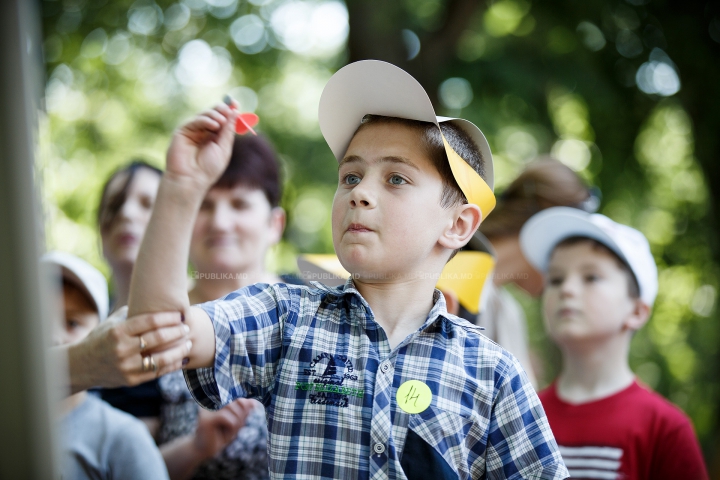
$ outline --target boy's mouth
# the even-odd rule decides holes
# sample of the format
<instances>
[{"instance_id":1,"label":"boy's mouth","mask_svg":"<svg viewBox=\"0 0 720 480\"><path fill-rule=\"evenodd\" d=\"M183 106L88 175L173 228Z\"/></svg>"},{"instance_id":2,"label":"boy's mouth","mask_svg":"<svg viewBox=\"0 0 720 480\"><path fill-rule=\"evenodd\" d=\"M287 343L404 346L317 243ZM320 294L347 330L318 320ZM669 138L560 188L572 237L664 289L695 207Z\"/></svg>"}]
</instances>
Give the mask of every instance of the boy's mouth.
<instances>
[{"instance_id":1,"label":"boy's mouth","mask_svg":"<svg viewBox=\"0 0 720 480\"><path fill-rule=\"evenodd\" d=\"M373 232L372 231L372 230L362 224L358 223L353 223L348 226L346 232L353 233Z\"/></svg>"},{"instance_id":2,"label":"boy's mouth","mask_svg":"<svg viewBox=\"0 0 720 480\"><path fill-rule=\"evenodd\" d=\"M558 312L558 316L561 318L573 316L576 316L579 312L577 309L565 307L561 308Z\"/></svg>"}]
</instances>

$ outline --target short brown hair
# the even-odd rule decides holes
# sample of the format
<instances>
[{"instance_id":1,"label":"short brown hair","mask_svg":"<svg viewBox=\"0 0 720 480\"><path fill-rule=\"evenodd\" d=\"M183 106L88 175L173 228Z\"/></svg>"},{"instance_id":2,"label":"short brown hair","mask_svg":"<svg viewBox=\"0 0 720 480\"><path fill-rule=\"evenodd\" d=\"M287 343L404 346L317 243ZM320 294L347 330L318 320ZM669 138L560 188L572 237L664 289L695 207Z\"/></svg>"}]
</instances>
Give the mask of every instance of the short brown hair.
<instances>
[{"instance_id":1,"label":"short brown hair","mask_svg":"<svg viewBox=\"0 0 720 480\"><path fill-rule=\"evenodd\" d=\"M565 165L558 161L549 157L544 157L530 163L523 171L498 197L497 204L492 215L483 221L480 231L490 239L518 235L522 227L529 218L540 211L551 207L562 206L584 208L587 201L592 198L590 190L575 172Z\"/></svg>"},{"instance_id":2,"label":"short brown hair","mask_svg":"<svg viewBox=\"0 0 720 480\"><path fill-rule=\"evenodd\" d=\"M279 206L282 195L282 186L279 161L273 148L267 140L260 136L246 135L248 136L235 136L233 148L228 166L218 181L211 188L232 188L239 185L260 189L265 195L271 207Z\"/></svg>"},{"instance_id":3,"label":"short brown hair","mask_svg":"<svg viewBox=\"0 0 720 480\"><path fill-rule=\"evenodd\" d=\"M441 206L446 208L461 203L467 203L467 199L457 184L449 164L442 137L444 136L448 143L462 159L466 162L485 180L485 170L484 165L485 161L480 150L471 137L459 127L449 122L440 123L441 134L436 125L432 123L387 116L373 115L366 115L363 119L355 134L368 125L397 124L405 126L417 131L420 135L422 145L433 164L442 177L443 189L440 201Z\"/></svg>"},{"instance_id":4,"label":"short brown hair","mask_svg":"<svg viewBox=\"0 0 720 480\"><path fill-rule=\"evenodd\" d=\"M553 252L560 248L573 246L579 244L586 243L590 245L593 250L600 251L607 253L615 259L617 264L627 278L628 290L628 294L630 298L637 299L640 297L640 291L638 282L629 265L607 246L594 239L580 236L573 236L565 239L560 242L554 247Z\"/></svg>"}]
</instances>

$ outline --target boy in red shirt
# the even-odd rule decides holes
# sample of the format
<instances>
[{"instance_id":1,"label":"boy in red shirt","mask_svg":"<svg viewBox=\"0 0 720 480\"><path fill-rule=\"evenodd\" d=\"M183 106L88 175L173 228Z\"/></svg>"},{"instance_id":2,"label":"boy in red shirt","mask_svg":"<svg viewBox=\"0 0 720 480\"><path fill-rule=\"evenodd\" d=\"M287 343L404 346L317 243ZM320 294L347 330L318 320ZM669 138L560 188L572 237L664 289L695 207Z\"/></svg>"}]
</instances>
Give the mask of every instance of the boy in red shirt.
<instances>
[{"instance_id":1,"label":"boy in red shirt","mask_svg":"<svg viewBox=\"0 0 720 480\"><path fill-rule=\"evenodd\" d=\"M562 454L572 478L596 479L653 480L674 479L695 480L708 478L701 452L690 421L679 409L638 382L628 364L629 346L633 333L644 325L648 319L658 288L657 269L647 241L637 230L614 222L605 216L565 207L544 210L530 219L521 231L521 244L525 255L532 265L547 276L543 297L545 325L549 335L561 350L563 363L561 374L552 385L539 394Z\"/></svg>"}]
</instances>

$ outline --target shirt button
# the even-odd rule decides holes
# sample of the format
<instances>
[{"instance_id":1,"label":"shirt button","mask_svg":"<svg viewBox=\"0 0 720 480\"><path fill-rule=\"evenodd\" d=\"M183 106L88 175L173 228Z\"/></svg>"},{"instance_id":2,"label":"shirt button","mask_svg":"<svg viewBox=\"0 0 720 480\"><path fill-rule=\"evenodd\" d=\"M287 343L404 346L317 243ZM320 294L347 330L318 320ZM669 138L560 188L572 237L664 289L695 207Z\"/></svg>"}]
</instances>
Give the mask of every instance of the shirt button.
<instances>
[{"instance_id":1,"label":"shirt button","mask_svg":"<svg viewBox=\"0 0 720 480\"><path fill-rule=\"evenodd\" d=\"M375 453L379 455L384 453L385 451L385 447L384 445L380 443L376 443L373 448Z\"/></svg>"},{"instance_id":2,"label":"shirt button","mask_svg":"<svg viewBox=\"0 0 720 480\"><path fill-rule=\"evenodd\" d=\"M380 369L382 373L387 373L387 372L390 368L390 367L389 363L383 363Z\"/></svg>"}]
</instances>

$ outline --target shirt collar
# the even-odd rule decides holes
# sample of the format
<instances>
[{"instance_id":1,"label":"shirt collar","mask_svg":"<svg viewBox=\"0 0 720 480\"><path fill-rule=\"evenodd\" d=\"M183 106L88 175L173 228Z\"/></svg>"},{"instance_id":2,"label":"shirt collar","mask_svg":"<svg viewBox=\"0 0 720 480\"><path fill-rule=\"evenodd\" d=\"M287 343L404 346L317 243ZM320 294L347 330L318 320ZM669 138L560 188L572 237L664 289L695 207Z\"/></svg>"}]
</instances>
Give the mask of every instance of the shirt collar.
<instances>
[{"instance_id":1,"label":"shirt collar","mask_svg":"<svg viewBox=\"0 0 720 480\"><path fill-rule=\"evenodd\" d=\"M371 308L355 286L353 279L349 276L344 285L333 287L327 286L318 282L310 282L314 287L332 297L338 299L346 295L352 295L357 298L362 305L370 312L372 312ZM428 314L425 322L420 329L424 329L441 319L446 319L452 321L452 316L448 313L445 299L441 292L435 288L433 295L433 306Z\"/></svg>"}]
</instances>

